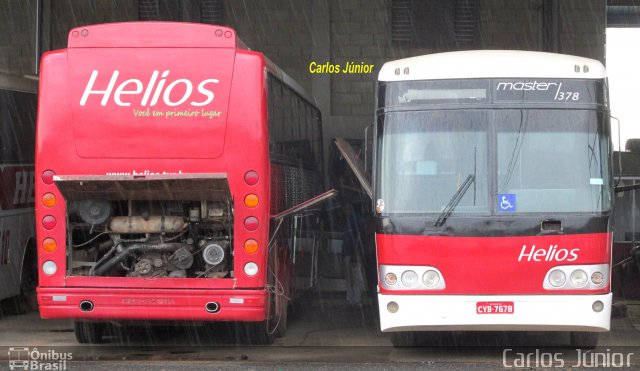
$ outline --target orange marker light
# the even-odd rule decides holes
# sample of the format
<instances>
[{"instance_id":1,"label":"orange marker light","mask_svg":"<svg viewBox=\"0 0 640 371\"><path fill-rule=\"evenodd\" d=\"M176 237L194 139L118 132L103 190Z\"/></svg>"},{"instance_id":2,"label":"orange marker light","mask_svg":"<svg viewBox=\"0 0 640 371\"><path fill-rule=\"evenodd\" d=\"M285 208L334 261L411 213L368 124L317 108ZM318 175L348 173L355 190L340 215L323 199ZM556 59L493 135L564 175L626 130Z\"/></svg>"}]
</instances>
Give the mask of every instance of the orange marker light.
<instances>
[{"instance_id":1,"label":"orange marker light","mask_svg":"<svg viewBox=\"0 0 640 371\"><path fill-rule=\"evenodd\" d=\"M52 207L55 206L56 202L56 198L55 198L54 194L50 193L45 193L42 198L42 202L44 206L48 207Z\"/></svg>"},{"instance_id":2,"label":"orange marker light","mask_svg":"<svg viewBox=\"0 0 640 371\"><path fill-rule=\"evenodd\" d=\"M258 242L254 239L249 239L245 241L244 245L244 249L247 253L251 254L256 253L259 247Z\"/></svg>"},{"instance_id":3,"label":"orange marker light","mask_svg":"<svg viewBox=\"0 0 640 371\"><path fill-rule=\"evenodd\" d=\"M42 248L47 252L54 252L57 248L57 244L55 240L51 238L45 238L42 243Z\"/></svg>"},{"instance_id":4,"label":"orange marker light","mask_svg":"<svg viewBox=\"0 0 640 371\"><path fill-rule=\"evenodd\" d=\"M250 208L256 207L258 205L259 201L257 195L253 194L249 194L245 196L244 201L245 205Z\"/></svg>"}]
</instances>

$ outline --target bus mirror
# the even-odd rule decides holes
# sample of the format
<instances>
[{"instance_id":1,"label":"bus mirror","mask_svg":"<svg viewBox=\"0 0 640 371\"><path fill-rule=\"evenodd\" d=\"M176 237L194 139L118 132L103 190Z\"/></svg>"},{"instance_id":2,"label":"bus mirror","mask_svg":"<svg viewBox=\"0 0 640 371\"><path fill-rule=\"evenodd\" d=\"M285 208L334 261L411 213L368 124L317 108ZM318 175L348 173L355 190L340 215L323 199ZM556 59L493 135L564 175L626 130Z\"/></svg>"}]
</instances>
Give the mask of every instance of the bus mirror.
<instances>
[{"instance_id":1,"label":"bus mirror","mask_svg":"<svg viewBox=\"0 0 640 371\"><path fill-rule=\"evenodd\" d=\"M372 198L372 188L371 181L366 173L365 166L357 157L353 148L347 141L341 138L337 138L335 141L337 147L341 154L343 155L351 169L360 183L362 187L369 197Z\"/></svg>"}]
</instances>

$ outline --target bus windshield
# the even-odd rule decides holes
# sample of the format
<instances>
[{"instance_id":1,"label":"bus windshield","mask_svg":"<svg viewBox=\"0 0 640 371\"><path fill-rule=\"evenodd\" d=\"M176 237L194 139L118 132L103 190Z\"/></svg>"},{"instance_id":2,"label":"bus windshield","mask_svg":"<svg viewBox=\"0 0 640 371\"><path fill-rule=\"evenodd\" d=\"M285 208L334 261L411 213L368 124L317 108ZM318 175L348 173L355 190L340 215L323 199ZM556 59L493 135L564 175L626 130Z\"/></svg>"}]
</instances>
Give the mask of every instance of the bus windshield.
<instances>
[{"instance_id":1,"label":"bus windshield","mask_svg":"<svg viewBox=\"0 0 640 371\"><path fill-rule=\"evenodd\" d=\"M452 214L488 215L522 213L601 213L609 210L610 202L608 171L609 136L604 114L594 110L542 109L505 109L443 110L388 112L379 116L378 139L380 146L376 179L376 198L384 201L384 214L441 213L471 174L474 182L464 190Z\"/></svg>"}]
</instances>

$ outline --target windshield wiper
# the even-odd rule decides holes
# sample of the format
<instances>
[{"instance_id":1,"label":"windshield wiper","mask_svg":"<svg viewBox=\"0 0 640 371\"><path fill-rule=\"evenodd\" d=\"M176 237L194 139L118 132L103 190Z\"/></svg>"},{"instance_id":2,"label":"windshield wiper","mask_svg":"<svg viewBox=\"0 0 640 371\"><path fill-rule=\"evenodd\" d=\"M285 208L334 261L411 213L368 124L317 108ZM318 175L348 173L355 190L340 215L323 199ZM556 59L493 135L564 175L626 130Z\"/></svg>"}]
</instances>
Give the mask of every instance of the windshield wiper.
<instances>
[{"instance_id":1,"label":"windshield wiper","mask_svg":"<svg viewBox=\"0 0 640 371\"><path fill-rule=\"evenodd\" d=\"M471 185L475 180L475 174L469 174L465 180L457 190L451 199L445 207L439 216L434 225L434 226L438 227L442 226L453 211Z\"/></svg>"}]
</instances>

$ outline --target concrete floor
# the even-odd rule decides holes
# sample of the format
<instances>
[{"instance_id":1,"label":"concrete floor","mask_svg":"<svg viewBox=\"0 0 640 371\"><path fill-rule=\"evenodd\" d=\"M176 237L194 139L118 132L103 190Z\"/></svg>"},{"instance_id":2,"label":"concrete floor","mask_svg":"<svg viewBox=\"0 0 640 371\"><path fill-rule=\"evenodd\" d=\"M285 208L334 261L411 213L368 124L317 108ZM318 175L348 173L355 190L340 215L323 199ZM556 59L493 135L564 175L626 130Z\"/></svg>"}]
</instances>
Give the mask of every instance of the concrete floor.
<instances>
[{"instance_id":1,"label":"concrete floor","mask_svg":"<svg viewBox=\"0 0 640 371\"><path fill-rule=\"evenodd\" d=\"M191 362L207 360L219 362L262 362L266 364L324 362L395 364L444 364L453 363L463 368L481 365L504 367L506 349L516 349L509 352L509 357L540 348L547 352L563 354L567 365L573 365L580 355L568 346L568 333L430 333L420 348L392 348L389 335L379 332L376 309L366 305L363 311L345 304L340 296L318 294L304 300L290 318L287 336L277 339L273 346L241 346L233 343L228 326L217 324L204 326L136 327L125 336L111 337L106 343L95 346L78 345L74 336L72 322L65 320L41 320L36 312L0 318L0 366L6 365L10 347L37 347L40 352L52 349L58 352L73 352L75 361L84 360L120 361L125 360L158 362L162 361ZM601 334L599 346L593 352L631 354L632 368L640 365L640 302L628 302L627 316L612 320L612 332Z\"/></svg>"}]
</instances>

